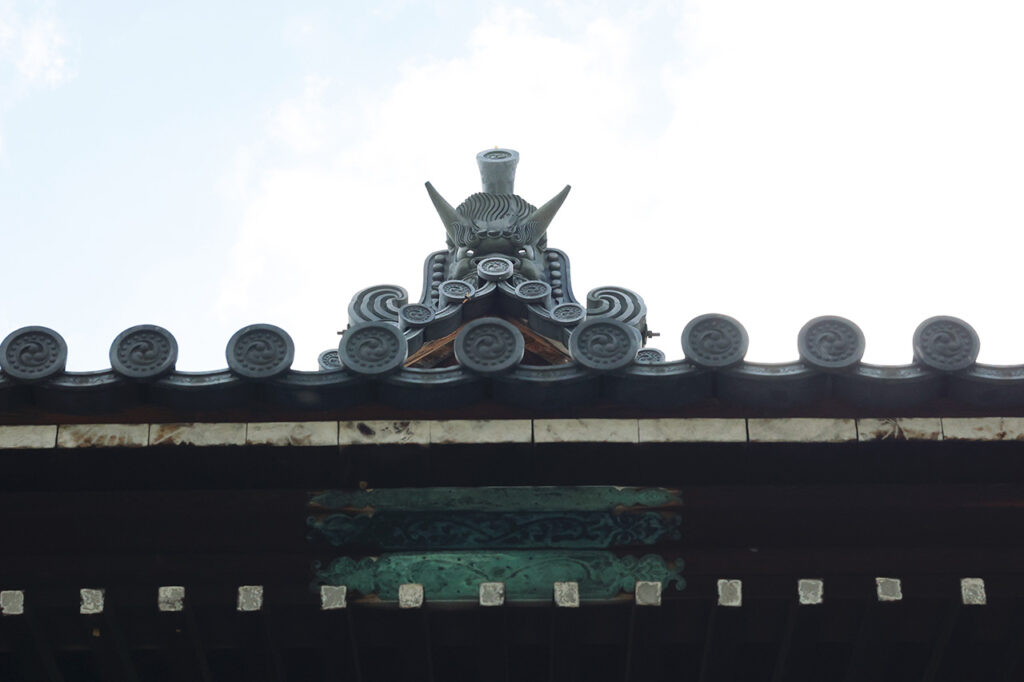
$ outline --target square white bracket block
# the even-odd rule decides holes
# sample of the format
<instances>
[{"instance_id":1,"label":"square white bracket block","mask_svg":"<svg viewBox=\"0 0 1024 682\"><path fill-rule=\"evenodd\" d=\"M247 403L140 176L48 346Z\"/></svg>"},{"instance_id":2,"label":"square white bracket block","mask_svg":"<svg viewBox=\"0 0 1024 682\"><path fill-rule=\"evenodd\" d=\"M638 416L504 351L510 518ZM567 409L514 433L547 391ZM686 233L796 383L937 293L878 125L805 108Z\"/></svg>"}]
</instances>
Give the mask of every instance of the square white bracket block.
<instances>
[{"instance_id":1,"label":"square white bracket block","mask_svg":"<svg viewBox=\"0 0 1024 682\"><path fill-rule=\"evenodd\" d=\"M5 590L0 592L0 613L5 616L24 614L24 602L25 598L24 591L20 590Z\"/></svg>"},{"instance_id":2,"label":"square white bracket block","mask_svg":"<svg viewBox=\"0 0 1024 682\"><path fill-rule=\"evenodd\" d=\"M80 613L85 615L98 614L102 613L104 609L104 605L105 593L103 589L82 588L80 591Z\"/></svg>"},{"instance_id":3,"label":"square white bracket block","mask_svg":"<svg viewBox=\"0 0 1024 682\"><path fill-rule=\"evenodd\" d=\"M580 607L580 600L579 587L578 582L555 582L553 585L553 591L555 604L559 607L576 608Z\"/></svg>"},{"instance_id":4,"label":"square white bracket block","mask_svg":"<svg viewBox=\"0 0 1024 682\"><path fill-rule=\"evenodd\" d=\"M240 612L252 612L261 611L263 604L263 585L244 585L238 587L237 598L237 610Z\"/></svg>"},{"instance_id":5,"label":"square white bracket block","mask_svg":"<svg viewBox=\"0 0 1024 682\"><path fill-rule=\"evenodd\" d=\"M823 603L824 583L822 579L798 579L798 594L799 604L804 605L819 605Z\"/></svg>"},{"instance_id":6,"label":"square white bracket block","mask_svg":"<svg viewBox=\"0 0 1024 682\"><path fill-rule=\"evenodd\" d=\"M635 584L634 595L636 606L661 606L662 584L660 581L637 581Z\"/></svg>"},{"instance_id":7,"label":"square white bracket block","mask_svg":"<svg viewBox=\"0 0 1024 682\"><path fill-rule=\"evenodd\" d=\"M163 612L178 612L182 611L185 597L185 588L182 586L162 586L158 588L158 609Z\"/></svg>"},{"instance_id":8,"label":"square white bracket block","mask_svg":"<svg viewBox=\"0 0 1024 682\"><path fill-rule=\"evenodd\" d=\"M888 602L901 601L903 598L901 580L896 578L876 577L877 598L881 602Z\"/></svg>"},{"instance_id":9,"label":"square white bracket block","mask_svg":"<svg viewBox=\"0 0 1024 682\"><path fill-rule=\"evenodd\" d=\"M742 581L731 579L720 579L717 581L718 595L718 605L726 607L738 607L742 606Z\"/></svg>"},{"instance_id":10,"label":"square white bracket block","mask_svg":"<svg viewBox=\"0 0 1024 682\"><path fill-rule=\"evenodd\" d=\"M500 606L504 604L505 596L505 584L502 582L484 582L479 584L479 605L488 607L493 606Z\"/></svg>"},{"instance_id":11,"label":"square white bracket block","mask_svg":"<svg viewBox=\"0 0 1024 682\"><path fill-rule=\"evenodd\" d=\"M321 610L334 610L347 608L347 586L322 585L320 588L321 606Z\"/></svg>"},{"instance_id":12,"label":"square white bracket block","mask_svg":"<svg viewBox=\"0 0 1024 682\"><path fill-rule=\"evenodd\" d=\"M961 587L962 603L965 605L987 605L987 599L984 580L980 578L963 578L961 581Z\"/></svg>"},{"instance_id":13,"label":"square white bracket block","mask_svg":"<svg viewBox=\"0 0 1024 682\"><path fill-rule=\"evenodd\" d=\"M400 584L398 595L399 608L420 608L424 602L424 589L422 584L413 583L409 584Z\"/></svg>"}]
</instances>

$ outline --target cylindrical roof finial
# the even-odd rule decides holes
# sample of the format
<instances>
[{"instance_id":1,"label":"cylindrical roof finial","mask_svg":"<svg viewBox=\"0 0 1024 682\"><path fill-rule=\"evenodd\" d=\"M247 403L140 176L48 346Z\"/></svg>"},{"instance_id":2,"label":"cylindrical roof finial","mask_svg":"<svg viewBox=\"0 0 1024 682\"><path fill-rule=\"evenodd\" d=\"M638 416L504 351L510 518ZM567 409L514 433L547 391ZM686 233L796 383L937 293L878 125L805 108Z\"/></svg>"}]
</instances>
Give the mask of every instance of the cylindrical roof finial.
<instances>
[{"instance_id":1,"label":"cylindrical roof finial","mask_svg":"<svg viewBox=\"0 0 1024 682\"><path fill-rule=\"evenodd\" d=\"M514 193L514 183L516 167L520 156L517 151L506 149L494 148L477 153L477 160L481 175L483 192L494 194L506 194L510 195Z\"/></svg>"}]
</instances>

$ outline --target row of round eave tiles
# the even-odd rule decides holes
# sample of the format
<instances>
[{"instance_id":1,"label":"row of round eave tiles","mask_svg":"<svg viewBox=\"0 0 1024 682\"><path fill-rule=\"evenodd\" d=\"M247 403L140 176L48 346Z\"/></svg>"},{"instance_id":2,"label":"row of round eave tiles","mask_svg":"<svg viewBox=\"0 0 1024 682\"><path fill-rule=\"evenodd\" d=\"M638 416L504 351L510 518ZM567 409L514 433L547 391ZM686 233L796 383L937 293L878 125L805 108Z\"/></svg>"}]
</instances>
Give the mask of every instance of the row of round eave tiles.
<instances>
[{"instance_id":1,"label":"row of round eave tiles","mask_svg":"<svg viewBox=\"0 0 1024 682\"><path fill-rule=\"evenodd\" d=\"M839 371L851 369L860 363L865 350L865 337L860 328L851 321L835 316L824 316L810 320L798 333L798 349L802 362L823 371ZM913 338L914 361L936 370L950 372L964 370L975 364L980 348L980 340L974 329L967 323L954 317L938 316L923 321L916 329ZM747 350L749 338L746 331L738 321L726 315L709 314L697 317L688 324L682 333L682 346L687 359L699 366L714 368L725 368L740 364Z\"/></svg>"},{"instance_id":2,"label":"row of round eave tiles","mask_svg":"<svg viewBox=\"0 0 1024 682\"><path fill-rule=\"evenodd\" d=\"M140 325L129 328L117 336L111 346L109 354L112 369L116 374L132 380L149 381L161 378L174 370L178 352L177 342L168 330L154 325ZM0 367L9 377L28 383L43 381L65 371L68 345L58 333L45 327L32 326L20 329L8 335L0 345ZM234 334L228 342L226 352L229 368L238 375L252 379L272 378L288 371L294 359L294 343L285 331L273 325L257 324L245 327Z\"/></svg>"},{"instance_id":3,"label":"row of round eave tiles","mask_svg":"<svg viewBox=\"0 0 1024 682\"><path fill-rule=\"evenodd\" d=\"M614 371L632 363L651 364L665 361L662 351L643 348L638 330L621 321L594 317L579 324L569 338L569 353L579 365L595 371ZM496 374L509 371L522 362L525 349L524 337L516 327L502 319L486 317L467 323L456 337L454 352L459 365L479 374ZM398 326L385 322L366 322L347 329L337 351L338 364L360 375L381 376L401 369L408 355L407 338ZM0 366L7 375L22 382L40 382L65 371L68 345L57 332L41 326L25 327L8 335L0 345ZM273 378L288 371L294 358L294 342L284 330L270 324L254 324L239 330L228 341L226 352L229 369L240 376L256 380ZM120 333L110 348L111 367L118 376L144 381L157 379L173 371L179 347L168 330L152 325L139 325ZM860 363L865 347L865 337L857 325L841 317L828 316L812 319L798 333L798 347L803 363L824 371L844 371ZM742 362L747 350L749 335L739 322L727 315L709 314L694 318L682 332L682 346L686 358L696 366L714 369L730 368ZM918 325L913 341L915 361L936 370L950 372L966 369L976 363L980 342L975 330L967 323L952 317L933 317Z\"/></svg>"}]
</instances>

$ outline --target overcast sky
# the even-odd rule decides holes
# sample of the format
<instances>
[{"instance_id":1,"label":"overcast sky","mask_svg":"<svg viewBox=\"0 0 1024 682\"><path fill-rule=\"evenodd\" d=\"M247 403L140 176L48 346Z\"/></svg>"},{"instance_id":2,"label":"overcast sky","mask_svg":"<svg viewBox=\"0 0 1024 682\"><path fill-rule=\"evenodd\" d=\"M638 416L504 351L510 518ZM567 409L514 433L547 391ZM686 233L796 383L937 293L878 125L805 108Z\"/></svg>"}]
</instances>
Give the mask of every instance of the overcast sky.
<instances>
[{"instance_id":1,"label":"overcast sky","mask_svg":"<svg viewBox=\"0 0 1024 682\"><path fill-rule=\"evenodd\" d=\"M178 338L180 370L224 368L224 346L234 330L264 321L284 327L296 341L296 369L315 369L318 352L336 345L351 295L372 284L402 284L418 300L423 257L444 245L444 231L422 187L428 179L454 204L480 188L474 154L496 144L521 152L516 191L537 206L568 183L574 188L548 233L550 245L570 254L576 298L601 284L631 287L646 299L655 347L681 358L679 334L688 319L710 311L739 318L750 334L749 360L779 362L796 359L796 334L807 319L827 313L849 317L865 331L869 363L908 363L913 329L928 316L960 316L978 329L983 363L1024 363L1024 311L1019 308L1024 251L1024 2L713 0L685 2L365 2L230 3L0 2L0 337L26 324L50 325L69 341L69 370L106 369L109 344L120 331L140 322L164 325Z\"/></svg>"}]
</instances>

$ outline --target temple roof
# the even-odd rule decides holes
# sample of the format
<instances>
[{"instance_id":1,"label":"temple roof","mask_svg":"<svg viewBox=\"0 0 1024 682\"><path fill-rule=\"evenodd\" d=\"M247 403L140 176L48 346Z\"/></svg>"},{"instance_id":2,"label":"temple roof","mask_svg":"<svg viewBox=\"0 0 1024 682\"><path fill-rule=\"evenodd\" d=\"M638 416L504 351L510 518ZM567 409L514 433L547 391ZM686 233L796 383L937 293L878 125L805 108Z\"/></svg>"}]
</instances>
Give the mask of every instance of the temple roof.
<instances>
[{"instance_id":1,"label":"temple roof","mask_svg":"<svg viewBox=\"0 0 1024 682\"><path fill-rule=\"evenodd\" d=\"M427 190L445 228L446 248L427 255L420 298L413 302L402 286L374 285L355 294L348 308L349 323L337 348L321 352L318 372L293 371L294 344L286 331L265 323L241 328L226 344L227 368L204 372L176 371L177 343L168 330L149 324L127 329L112 342L109 368L88 372L66 372L67 344L56 331L31 326L11 332L0 345L0 421L30 420L33 413L76 415L121 414L137 409L177 416L187 412L231 413L265 407L288 413L322 413L363 408L371 412L474 410L579 411L764 414L1017 414L1024 406L1024 365L994 366L977 363L979 337L969 324L953 317L936 317L923 321L913 335L913 363L897 366L863 364L865 337L854 322L830 315L811 320L797 333L798 361L780 364L746 362L748 335L739 321L722 314L699 315L686 326L680 340L685 359L666 362L664 352L647 346L646 305L639 294L617 286L598 287L579 302L572 289L568 254L547 246L547 231L569 191L568 186L538 208L513 192L517 152L495 148L478 154L483 188L455 207L427 182Z\"/></svg>"}]
</instances>

